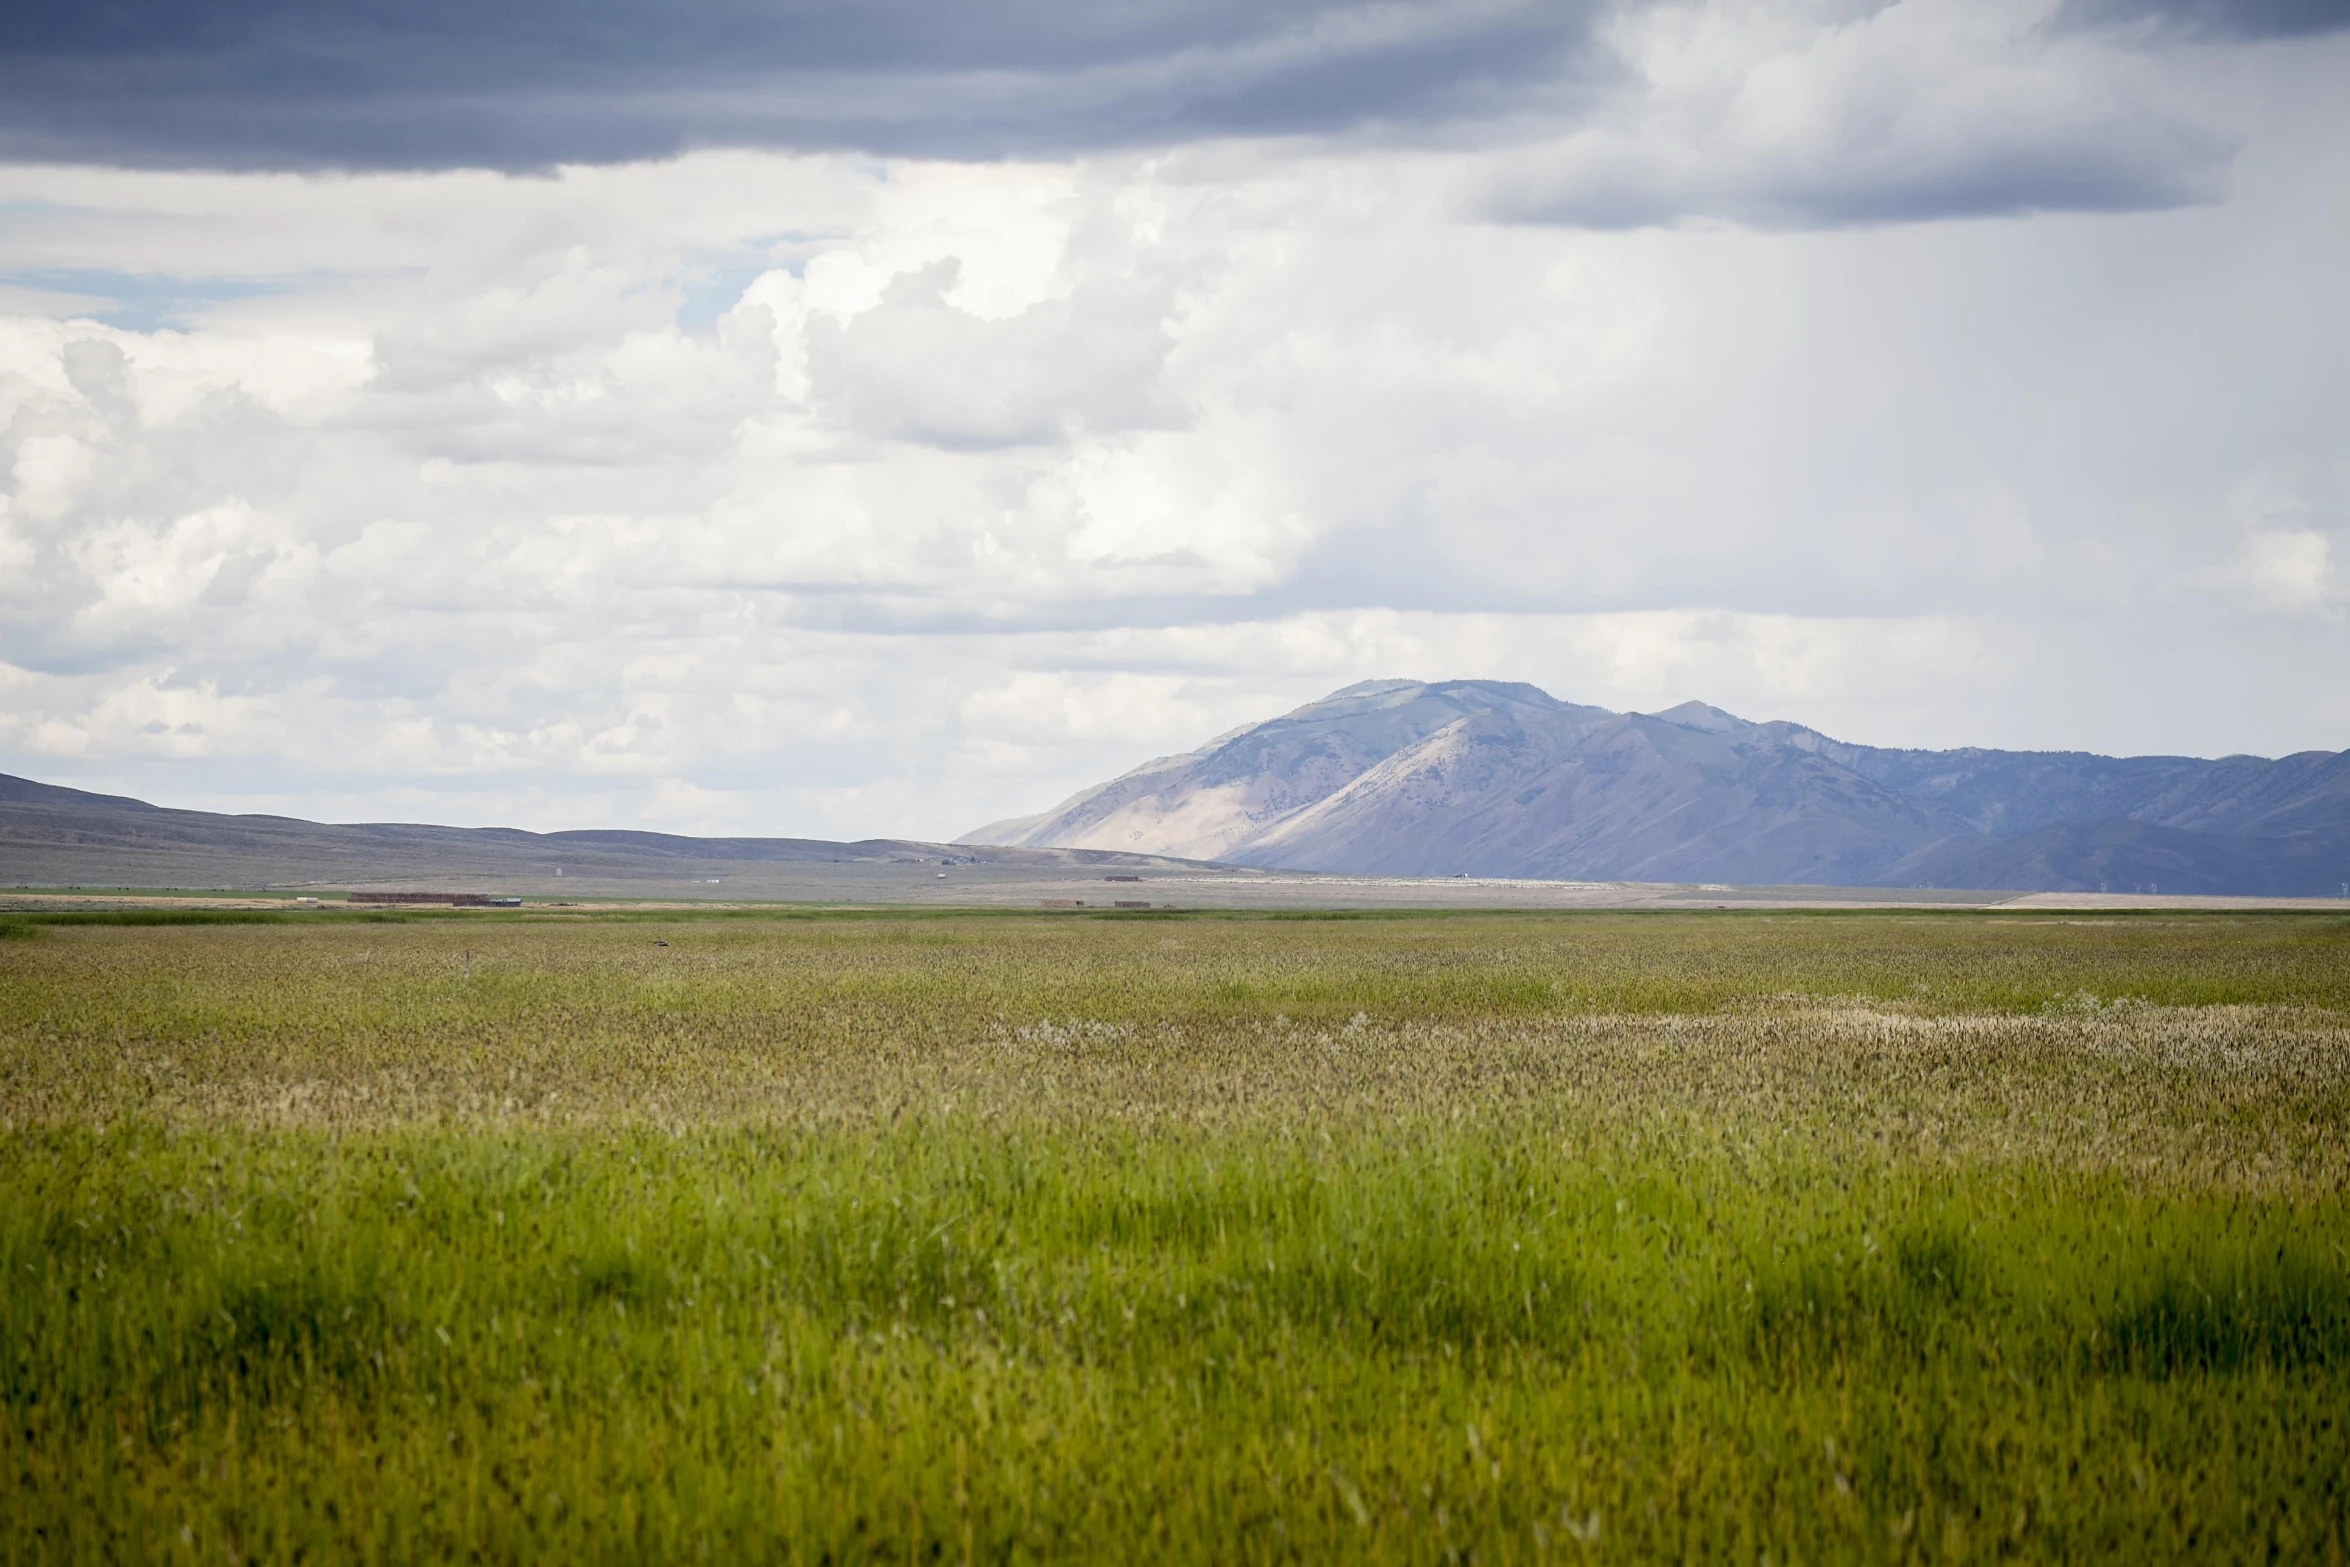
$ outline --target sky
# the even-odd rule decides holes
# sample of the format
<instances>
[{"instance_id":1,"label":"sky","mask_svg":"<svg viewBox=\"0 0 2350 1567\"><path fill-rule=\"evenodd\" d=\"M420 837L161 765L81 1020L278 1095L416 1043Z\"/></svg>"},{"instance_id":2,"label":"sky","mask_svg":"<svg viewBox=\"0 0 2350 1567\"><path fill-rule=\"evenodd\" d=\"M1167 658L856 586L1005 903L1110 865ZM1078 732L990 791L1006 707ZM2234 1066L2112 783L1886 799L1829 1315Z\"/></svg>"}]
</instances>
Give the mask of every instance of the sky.
<instances>
[{"instance_id":1,"label":"sky","mask_svg":"<svg viewBox=\"0 0 2350 1567\"><path fill-rule=\"evenodd\" d=\"M2214 755L2350 748L2350 0L1943 0L1568 4L1494 0L1010 0L997 7L764 0L29 3L0 26L0 771L206 809L531 827L944 839L1368 677L1522 679L1572 701L1650 712L1691 699L1865 743Z\"/></svg>"}]
</instances>

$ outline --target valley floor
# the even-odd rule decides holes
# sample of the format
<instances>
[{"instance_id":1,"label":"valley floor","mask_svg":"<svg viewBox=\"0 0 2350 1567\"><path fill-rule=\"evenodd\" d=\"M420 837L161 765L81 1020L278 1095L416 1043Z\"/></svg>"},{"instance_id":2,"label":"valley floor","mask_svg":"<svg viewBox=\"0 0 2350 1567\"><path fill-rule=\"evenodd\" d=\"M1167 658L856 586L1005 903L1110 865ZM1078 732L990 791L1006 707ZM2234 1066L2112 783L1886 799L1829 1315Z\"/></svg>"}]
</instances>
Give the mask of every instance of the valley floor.
<instances>
[{"instance_id":1,"label":"valley floor","mask_svg":"<svg viewBox=\"0 0 2350 1567\"><path fill-rule=\"evenodd\" d=\"M1863 888L1616 882L1573 882L1496 878L1386 878L1218 868L1159 870L1113 880L1093 868L962 867L944 875L921 865L772 869L718 881L683 882L655 879L506 880L472 873L333 883L223 883L216 887L85 883L0 885L0 914L88 908L295 908L306 893L332 913L355 890L389 892L434 891L516 896L533 911L708 911L915 910L930 912L1080 907L1096 911L1134 904L1158 910L1255 912L1432 911L1958 910L1962 909L2350 913L2350 899L2068 892L2025 893L1957 888Z\"/></svg>"},{"instance_id":2,"label":"valley floor","mask_svg":"<svg viewBox=\"0 0 2350 1567\"><path fill-rule=\"evenodd\" d=\"M2338 915L1758 912L1371 915L673 911L465 916L88 908L0 915L0 1547L6 1559L326 1557L984 1559L2341 1559L2350 1538L2350 920Z\"/></svg>"}]
</instances>

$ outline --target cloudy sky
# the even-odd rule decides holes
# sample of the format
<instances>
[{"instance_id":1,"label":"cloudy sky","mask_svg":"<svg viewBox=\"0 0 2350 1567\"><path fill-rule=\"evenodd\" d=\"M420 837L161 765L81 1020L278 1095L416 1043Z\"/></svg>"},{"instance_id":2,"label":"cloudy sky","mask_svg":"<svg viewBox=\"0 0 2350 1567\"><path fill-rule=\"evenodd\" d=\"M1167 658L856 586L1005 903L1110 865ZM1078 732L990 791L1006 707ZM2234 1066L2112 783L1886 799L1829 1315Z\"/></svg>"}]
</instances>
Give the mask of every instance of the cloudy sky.
<instances>
[{"instance_id":1,"label":"cloudy sky","mask_svg":"<svg viewBox=\"0 0 2350 1567\"><path fill-rule=\"evenodd\" d=\"M1367 676L1496 676L1621 709L1704 701L1870 743L2272 754L2350 742L2350 3L1738 0L1712 5L1455 0L531 1L522 5L31 0L0 29L0 770L216 809L531 826L945 837Z\"/></svg>"}]
</instances>

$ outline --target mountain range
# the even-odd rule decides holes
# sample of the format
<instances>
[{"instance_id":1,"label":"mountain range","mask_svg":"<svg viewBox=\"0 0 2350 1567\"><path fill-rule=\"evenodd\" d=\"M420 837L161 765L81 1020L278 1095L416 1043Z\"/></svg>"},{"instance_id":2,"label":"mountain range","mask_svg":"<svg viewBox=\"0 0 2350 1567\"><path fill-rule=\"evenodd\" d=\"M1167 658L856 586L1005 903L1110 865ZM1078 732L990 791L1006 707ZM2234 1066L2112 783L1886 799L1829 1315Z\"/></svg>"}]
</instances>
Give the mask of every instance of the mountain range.
<instances>
[{"instance_id":1,"label":"mountain range","mask_svg":"<svg viewBox=\"0 0 2350 1567\"><path fill-rule=\"evenodd\" d=\"M814 898L928 895L939 882L970 890L996 880L1098 880L1103 871L1170 870L1163 859L1121 853L1017 848L961 848L884 838L847 843L798 838L706 838L628 830L529 831L397 823L327 824L274 815L235 815L178 809L0 774L0 885L55 887L215 888L429 886L580 896Z\"/></svg>"},{"instance_id":2,"label":"mountain range","mask_svg":"<svg viewBox=\"0 0 2350 1567\"><path fill-rule=\"evenodd\" d=\"M1230 732L1191 752L1156 759L1036 816L998 822L958 838L958 844L1119 850L1263 867L1352 874L2309 896L2350 895L2350 752L2309 751L2281 758L2110 757L2080 752L1886 749L1842 742L1794 722L1752 722L1695 701L1650 715L1561 702L1531 685L1483 680L1378 680L1353 685L1280 717Z\"/></svg>"}]
</instances>

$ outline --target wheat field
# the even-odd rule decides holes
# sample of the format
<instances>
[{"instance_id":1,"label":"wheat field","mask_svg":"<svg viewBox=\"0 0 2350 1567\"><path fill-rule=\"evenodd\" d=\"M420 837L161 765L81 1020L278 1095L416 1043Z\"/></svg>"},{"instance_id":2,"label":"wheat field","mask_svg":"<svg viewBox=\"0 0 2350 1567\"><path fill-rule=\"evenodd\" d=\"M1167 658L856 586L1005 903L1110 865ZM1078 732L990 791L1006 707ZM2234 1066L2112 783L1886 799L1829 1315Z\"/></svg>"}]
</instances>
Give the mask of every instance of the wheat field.
<instances>
[{"instance_id":1,"label":"wheat field","mask_svg":"<svg viewBox=\"0 0 2350 1567\"><path fill-rule=\"evenodd\" d=\"M2341 1559L2350 1545L2350 921L2327 917L2004 917L1975 914L1232 916L773 913L692 917L0 916L0 1552L12 1559L1528 1560Z\"/></svg>"}]
</instances>

